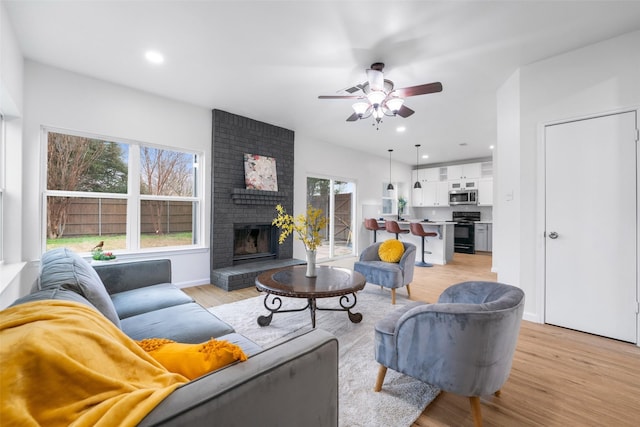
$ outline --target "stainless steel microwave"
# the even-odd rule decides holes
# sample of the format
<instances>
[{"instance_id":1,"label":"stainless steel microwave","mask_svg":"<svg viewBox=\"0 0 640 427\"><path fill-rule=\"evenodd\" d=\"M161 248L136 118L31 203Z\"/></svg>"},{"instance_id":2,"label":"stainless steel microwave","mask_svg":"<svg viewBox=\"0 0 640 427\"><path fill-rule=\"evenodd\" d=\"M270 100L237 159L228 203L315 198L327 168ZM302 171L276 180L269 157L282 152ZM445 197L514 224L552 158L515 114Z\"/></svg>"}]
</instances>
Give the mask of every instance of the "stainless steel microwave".
<instances>
[{"instance_id":1,"label":"stainless steel microwave","mask_svg":"<svg viewBox=\"0 0 640 427\"><path fill-rule=\"evenodd\" d=\"M449 205L477 205L477 190L454 190L449 192Z\"/></svg>"}]
</instances>

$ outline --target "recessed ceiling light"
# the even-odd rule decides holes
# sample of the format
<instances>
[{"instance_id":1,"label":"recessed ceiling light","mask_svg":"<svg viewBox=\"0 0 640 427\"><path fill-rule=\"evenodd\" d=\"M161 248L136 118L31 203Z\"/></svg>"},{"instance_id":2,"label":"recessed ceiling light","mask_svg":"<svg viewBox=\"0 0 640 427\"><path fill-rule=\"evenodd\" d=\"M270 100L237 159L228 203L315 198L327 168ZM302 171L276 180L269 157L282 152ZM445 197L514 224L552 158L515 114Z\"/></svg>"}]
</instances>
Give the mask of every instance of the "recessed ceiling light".
<instances>
[{"instance_id":1,"label":"recessed ceiling light","mask_svg":"<svg viewBox=\"0 0 640 427\"><path fill-rule=\"evenodd\" d=\"M423 159L427 159L430 157L426 154L425 154L423 155L422 156Z\"/></svg>"},{"instance_id":2,"label":"recessed ceiling light","mask_svg":"<svg viewBox=\"0 0 640 427\"><path fill-rule=\"evenodd\" d=\"M396 129L397 132L404 132L406 129L406 127L404 126L398 126Z\"/></svg>"},{"instance_id":3,"label":"recessed ceiling light","mask_svg":"<svg viewBox=\"0 0 640 427\"><path fill-rule=\"evenodd\" d=\"M157 51L150 50L145 53L145 58L150 62L156 64L160 64L164 62L164 57L161 53Z\"/></svg>"},{"instance_id":4,"label":"recessed ceiling light","mask_svg":"<svg viewBox=\"0 0 640 427\"><path fill-rule=\"evenodd\" d=\"M489 148L491 150L495 149L494 148L494 145L490 145Z\"/></svg>"}]
</instances>

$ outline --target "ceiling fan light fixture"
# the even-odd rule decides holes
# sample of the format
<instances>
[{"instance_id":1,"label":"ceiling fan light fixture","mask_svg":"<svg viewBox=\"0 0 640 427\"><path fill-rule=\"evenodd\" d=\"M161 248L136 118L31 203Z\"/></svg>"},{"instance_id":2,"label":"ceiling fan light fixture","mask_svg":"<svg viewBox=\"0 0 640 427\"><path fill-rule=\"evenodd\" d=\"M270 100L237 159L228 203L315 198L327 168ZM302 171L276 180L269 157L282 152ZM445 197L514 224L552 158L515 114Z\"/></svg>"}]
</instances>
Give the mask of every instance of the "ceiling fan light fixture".
<instances>
[{"instance_id":1,"label":"ceiling fan light fixture","mask_svg":"<svg viewBox=\"0 0 640 427\"><path fill-rule=\"evenodd\" d=\"M377 105L381 105L387 95L384 92L380 91L371 91L367 96L367 98L371 104L371 105L375 106Z\"/></svg>"},{"instance_id":2,"label":"ceiling fan light fixture","mask_svg":"<svg viewBox=\"0 0 640 427\"><path fill-rule=\"evenodd\" d=\"M402 106L405 100L399 97L392 97L391 99L387 100L386 105L389 110L395 115L396 115Z\"/></svg>"},{"instance_id":3,"label":"ceiling fan light fixture","mask_svg":"<svg viewBox=\"0 0 640 427\"><path fill-rule=\"evenodd\" d=\"M369 104L366 102L357 102L352 105L352 107L357 115L361 118L364 116L367 111L368 107L369 109Z\"/></svg>"}]
</instances>

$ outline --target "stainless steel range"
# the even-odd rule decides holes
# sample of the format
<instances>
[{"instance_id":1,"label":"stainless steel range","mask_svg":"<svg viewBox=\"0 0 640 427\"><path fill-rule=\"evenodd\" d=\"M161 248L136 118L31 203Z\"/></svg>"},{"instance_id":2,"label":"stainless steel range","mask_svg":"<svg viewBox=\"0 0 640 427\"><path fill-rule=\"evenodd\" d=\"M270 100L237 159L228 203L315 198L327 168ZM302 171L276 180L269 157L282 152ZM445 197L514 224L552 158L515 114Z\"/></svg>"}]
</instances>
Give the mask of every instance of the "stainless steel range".
<instances>
[{"instance_id":1,"label":"stainless steel range","mask_svg":"<svg viewBox=\"0 0 640 427\"><path fill-rule=\"evenodd\" d=\"M452 220L456 223L454 227L454 252L474 254L475 252L475 222L480 221L481 217L481 212L471 212L467 211L455 212L452 212Z\"/></svg>"}]
</instances>

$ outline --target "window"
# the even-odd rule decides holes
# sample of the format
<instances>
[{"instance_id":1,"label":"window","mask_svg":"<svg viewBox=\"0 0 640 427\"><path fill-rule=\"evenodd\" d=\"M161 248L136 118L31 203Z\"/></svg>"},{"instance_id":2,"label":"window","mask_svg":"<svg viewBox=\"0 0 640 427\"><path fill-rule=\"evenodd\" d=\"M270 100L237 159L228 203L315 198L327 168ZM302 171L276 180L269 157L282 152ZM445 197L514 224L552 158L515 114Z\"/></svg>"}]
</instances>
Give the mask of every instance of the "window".
<instances>
[{"instance_id":1,"label":"window","mask_svg":"<svg viewBox=\"0 0 640 427\"><path fill-rule=\"evenodd\" d=\"M200 177L198 166L199 155L173 148L161 148L129 141L125 142L84 135L45 130L47 149L45 204L46 208L46 250L58 247L67 247L79 252L89 252L102 241L104 251L120 250L133 251L154 248L194 247L202 243L200 234L203 202L198 190Z\"/></svg>"}]
</instances>

